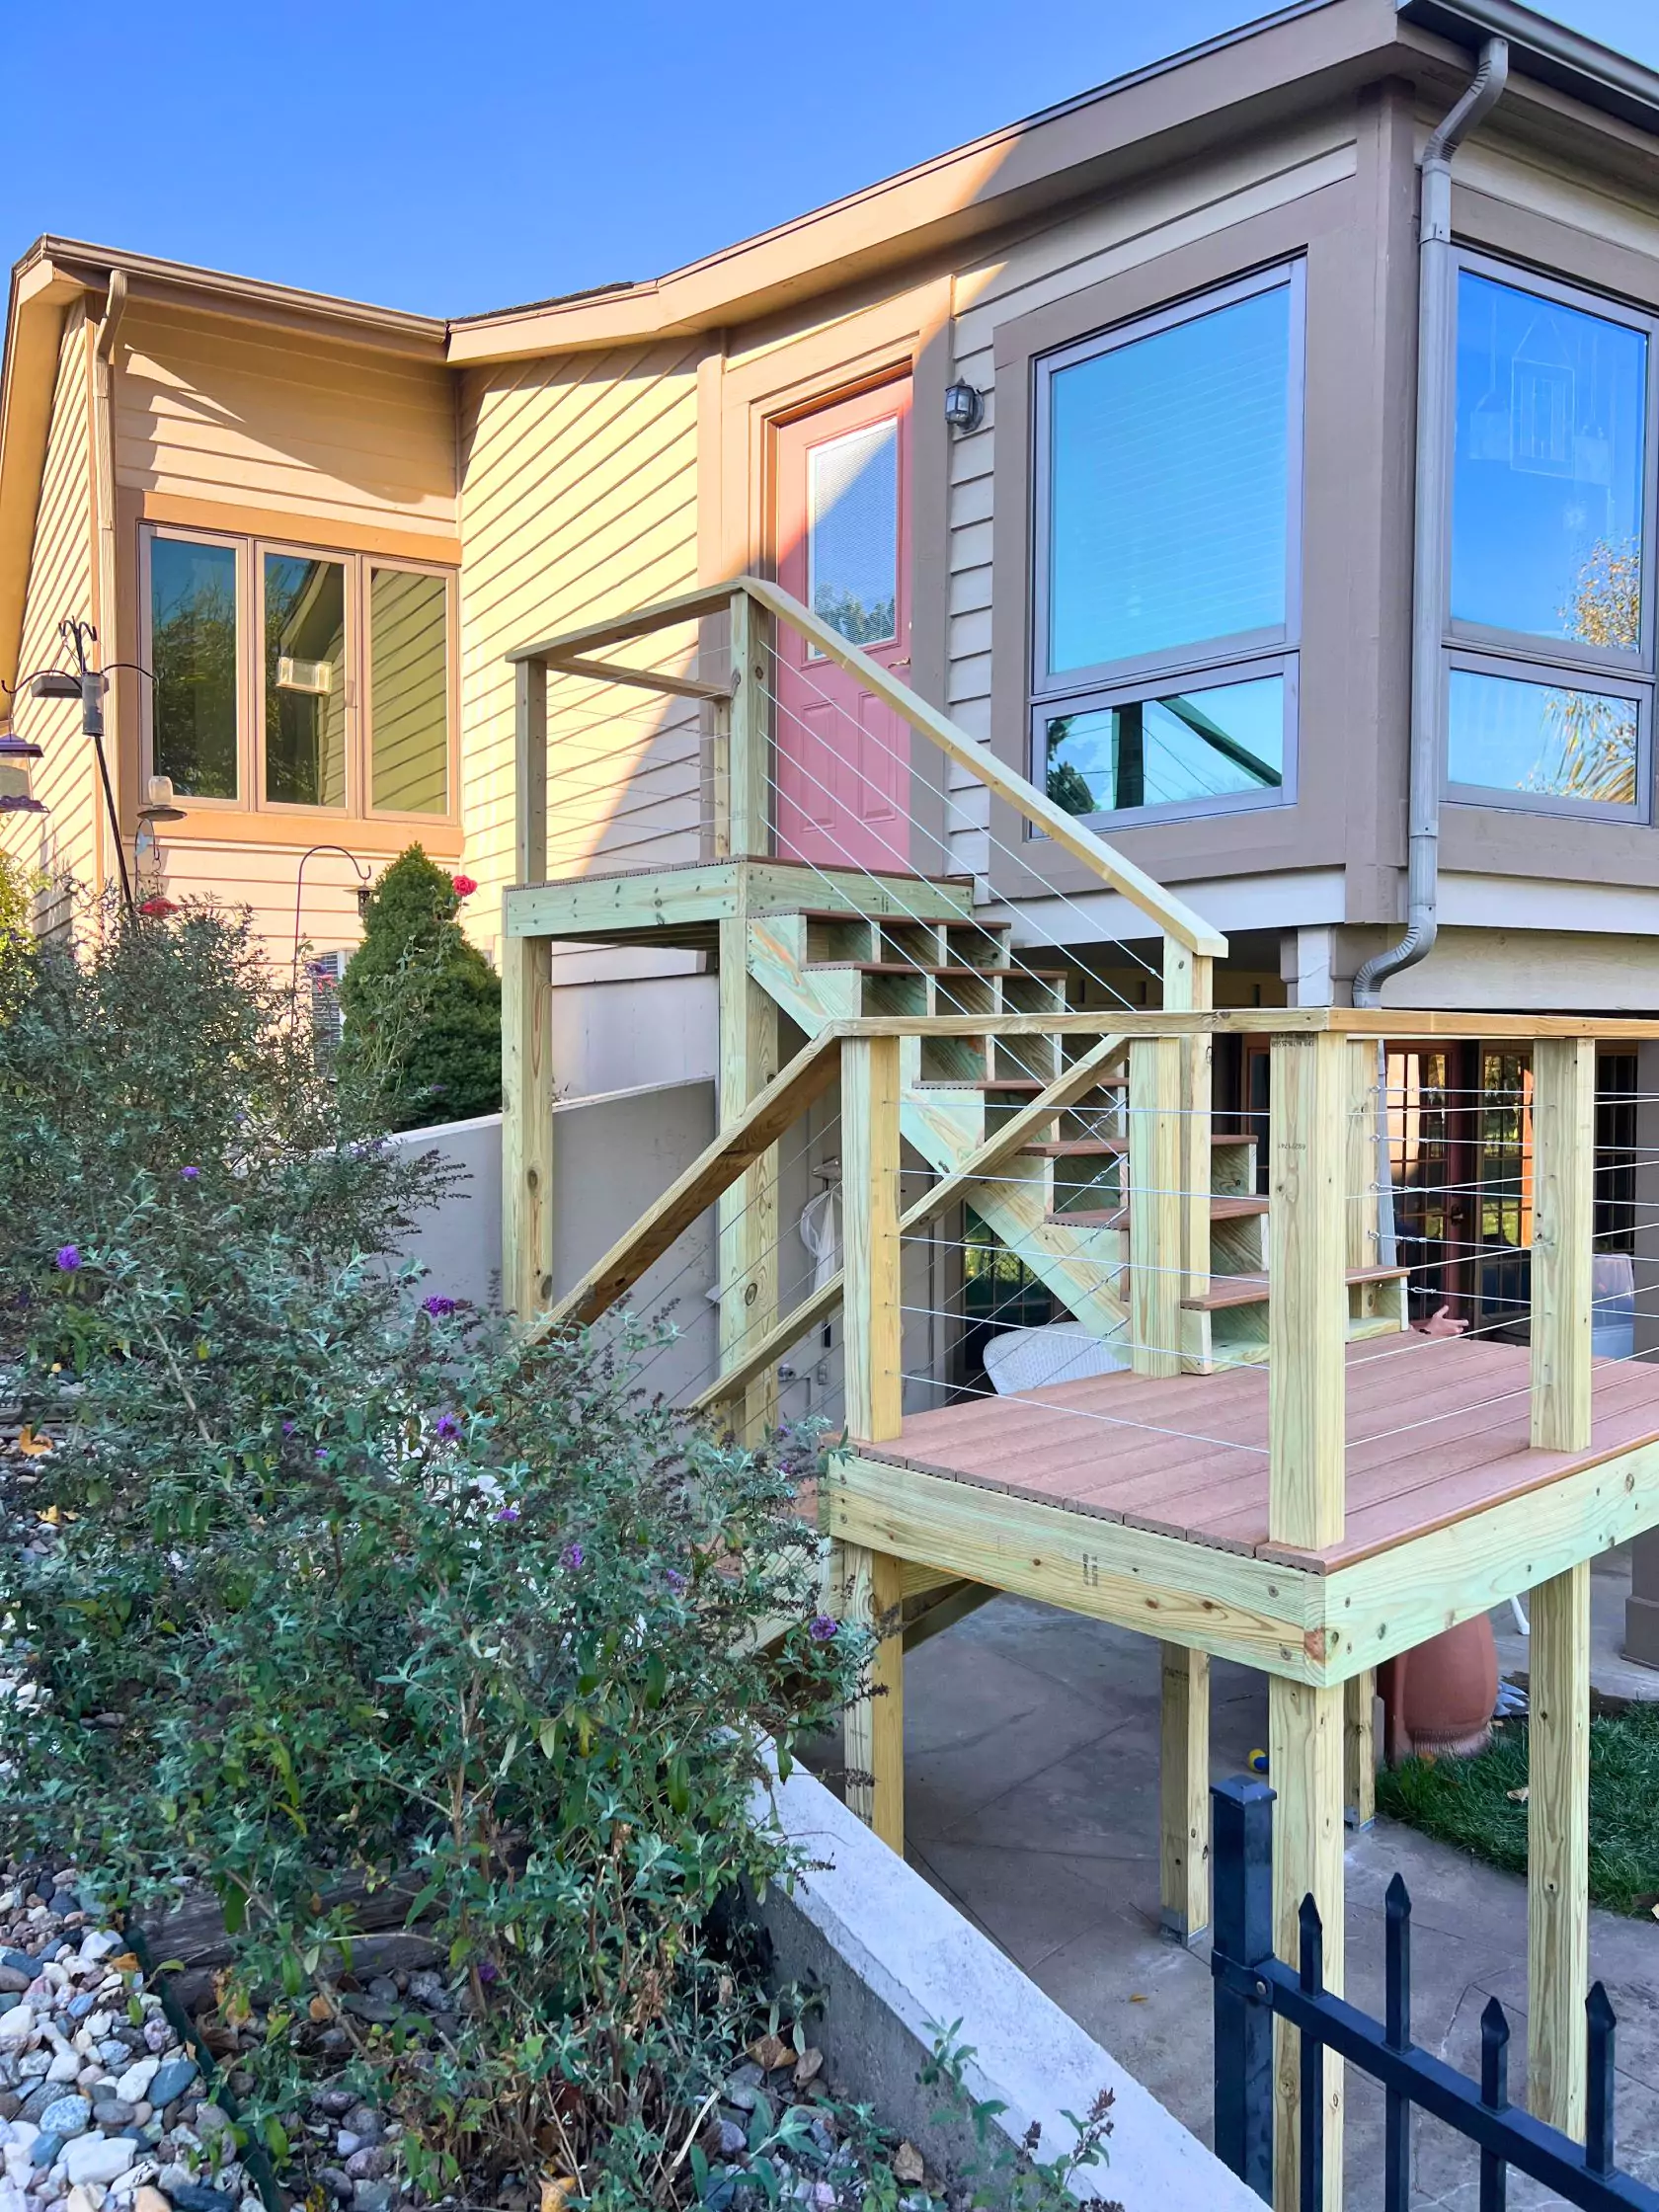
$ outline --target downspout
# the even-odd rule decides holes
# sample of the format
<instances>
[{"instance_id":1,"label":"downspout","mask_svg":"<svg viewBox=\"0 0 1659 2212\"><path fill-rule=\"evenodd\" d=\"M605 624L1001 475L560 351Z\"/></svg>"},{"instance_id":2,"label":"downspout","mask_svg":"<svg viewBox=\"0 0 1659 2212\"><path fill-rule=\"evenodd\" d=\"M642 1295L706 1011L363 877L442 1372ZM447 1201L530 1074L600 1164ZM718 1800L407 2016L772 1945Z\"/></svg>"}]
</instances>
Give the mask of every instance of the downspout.
<instances>
[{"instance_id":1,"label":"downspout","mask_svg":"<svg viewBox=\"0 0 1659 2212\"><path fill-rule=\"evenodd\" d=\"M107 669L117 657L117 543L114 434L114 352L128 293L127 272L118 267L110 272L105 311L97 329L94 352L95 500L96 504L98 667ZM117 695L118 678L110 678L103 697L106 758L112 763L111 831L118 841L117 859L123 883L127 874L118 812L123 768Z\"/></svg>"},{"instance_id":2,"label":"downspout","mask_svg":"<svg viewBox=\"0 0 1659 2212\"><path fill-rule=\"evenodd\" d=\"M1445 712L1441 661L1449 568L1445 509L1452 438L1452 162L1462 142L1495 106L1507 83L1508 40L1492 37L1482 46L1478 69L1455 107L1426 142L1420 164L1417 405L1408 798L1408 909L1406 934L1397 944L1366 961L1353 978L1353 1004L1376 1008L1384 980L1421 961L1434 946L1438 928L1438 851Z\"/></svg>"}]
</instances>

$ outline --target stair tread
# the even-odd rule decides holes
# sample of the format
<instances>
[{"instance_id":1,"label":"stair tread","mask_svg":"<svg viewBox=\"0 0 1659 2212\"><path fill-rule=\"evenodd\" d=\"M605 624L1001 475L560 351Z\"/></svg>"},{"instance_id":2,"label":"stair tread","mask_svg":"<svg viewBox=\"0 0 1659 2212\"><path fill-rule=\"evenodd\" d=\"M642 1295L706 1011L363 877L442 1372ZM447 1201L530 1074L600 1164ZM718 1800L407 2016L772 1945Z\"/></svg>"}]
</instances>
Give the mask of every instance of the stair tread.
<instances>
[{"instance_id":1,"label":"stair tread","mask_svg":"<svg viewBox=\"0 0 1659 2212\"><path fill-rule=\"evenodd\" d=\"M1010 976L1022 980L1063 983L1067 979L1066 970L1042 971L1018 969L982 968L967 964L935 966L909 961L820 960L802 963L806 972L834 971L852 971L871 974L895 974L957 978L988 978L993 976Z\"/></svg>"},{"instance_id":2,"label":"stair tread","mask_svg":"<svg viewBox=\"0 0 1659 2212\"><path fill-rule=\"evenodd\" d=\"M1127 1205L1109 1210L1093 1211L1049 1212L1044 1219L1051 1224L1119 1227L1127 1226L1129 1212ZM1265 1214L1268 1208L1267 1198L1224 1194L1211 1196L1210 1207L1212 1221L1224 1220Z\"/></svg>"},{"instance_id":3,"label":"stair tread","mask_svg":"<svg viewBox=\"0 0 1659 2212\"><path fill-rule=\"evenodd\" d=\"M1055 1158L1106 1155L1127 1152L1131 1146L1129 1139L1113 1137L1060 1141L1030 1145L1020 1147L1020 1156L1041 1156ZM1253 1142L1249 1139L1225 1134L1211 1134L1211 1145L1228 1145Z\"/></svg>"},{"instance_id":4,"label":"stair tread","mask_svg":"<svg viewBox=\"0 0 1659 2212\"><path fill-rule=\"evenodd\" d=\"M900 914L888 915L868 915L848 909L800 907L787 909L809 920L834 923L878 922L889 927L947 927L953 929L975 928L988 935L1002 934L1012 930L1009 922L983 921L969 914L920 917ZM951 883L959 879L937 879L920 878L912 880Z\"/></svg>"},{"instance_id":5,"label":"stair tread","mask_svg":"<svg viewBox=\"0 0 1659 2212\"><path fill-rule=\"evenodd\" d=\"M1035 1096L1052 1087L1052 1080L1011 1077L922 1079L912 1087L918 1091L938 1091L1028 1093ZM1127 1085L1127 1077L1101 1076L1090 1085L1094 1089L1121 1089Z\"/></svg>"},{"instance_id":6,"label":"stair tread","mask_svg":"<svg viewBox=\"0 0 1659 2212\"><path fill-rule=\"evenodd\" d=\"M1251 1274L1231 1277L1213 1277L1211 1292L1181 1302L1184 1309L1208 1311L1268 1302L1271 1295L1270 1279L1265 1275ZM1407 1268L1376 1266L1347 1270L1344 1281L1350 1286L1403 1279L1409 1272Z\"/></svg>"}]
</instances>

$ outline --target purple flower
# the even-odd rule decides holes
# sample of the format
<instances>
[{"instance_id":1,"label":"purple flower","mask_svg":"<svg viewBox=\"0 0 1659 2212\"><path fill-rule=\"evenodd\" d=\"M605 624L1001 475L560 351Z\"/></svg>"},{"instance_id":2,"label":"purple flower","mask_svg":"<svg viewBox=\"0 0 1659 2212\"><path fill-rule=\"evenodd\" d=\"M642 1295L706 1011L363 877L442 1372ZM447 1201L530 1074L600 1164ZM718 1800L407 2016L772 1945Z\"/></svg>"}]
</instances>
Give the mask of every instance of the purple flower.
<instances>
[{"instance_id":1,"label":"purple flower","mask_svg":"<svg viewBox=\"0 0 1659 2212\"><path fill-rule=\"evenodd\" d=\"M187 1165L180 1170L181 1179L187 1182L193 1182L199 1178L199 1167L193 1165Z\"/></svg>"},{"instance_id":2,"label":"purple flower","mask_svg":"<svg viewBox=\"0 0 1659 2212\"><path fill-rule=\"evenodd\" d=\"M686 1577L678 1570L672 1568L666 1570L665 1579L670 1590L676 1594L683 1592L687 1585Z\"/></svg>"},{"instance_id":3,"label":"purple flower","mask_svg":"<svg viewBox=\"0 0 1659 2212\"><path fill-rule=\"evenodd\" d=\"M485 1959L478 1965L478 1974L480 1981L486 1984L492 1983L499 1978L499 1971L493 1961Z\"/></svg>"},{"instance_id":4,"label":"purple flower","mask_svg":"<svg viewBox=\"0 0 1659 2212\"><path fill-rule=\"evenodd\" d=\"M55 1262L58 1269L66 1273L77 1271L83 1262L79 1247L72 1243L66 1243L56 1251Z\"/></svg>"},{"instance_id":5,"label":"purple flower","mask_svg":"<svg viewBox=\"0 0 1659 2212\"><path fill-rule=\"evenodd\" d=\"M438 1415L434 1425L434 1434L438 1440L447 1441L459 1436L461 1428L459 1421L453 1413L445 1412Z\"/></svg>"},{"instance_id":6,"label":"purple flower","mask_svg":"<svg viewBox=\"0 0 1659 2212\"><path fill-rule=\"evenodd\" d=\"M318 1462L326 1461L328 1457L327 1447L319 1446L315 1449L314 1457Z\"/></svg>"},{"instance_id":7,"label":"purple flower","mask_svg":"<svg viewBox=\"0 0 1659 2212\"><path fill-rule=\"evenodd\" d=\"M454 1313L457 1308L457 1303L454 1299L438 1295L428 1296L423 1303L424 1310L434 1318L444 1317Z\"/></svg>"},{"instance_id":8,"label":"purple flower","mask_svg":"<svg viewBox=\"0 0 1659 2212\"><path fill-rule=\"evenodd\" d=\"M290 1436L295 1433L296 1423L290 1418L284 1418L281 1422L281 1433L285 1436Z\"/></svg>"},{"instance_id":9,"label":"purple flower","mask_svg":"<svg viewBox=\"0 0 1659 2212\"><path fill-rule=\"evenodd\" d=\"M585 1552L581 1541L572 1541L566 1546L561 1554L562 1564L568 1569L573 1571L581 1569L585 1562Z\"/></svg>"},{"instance_id":10,"label":"purple flower","mask_svg":"<svg viewBox=\"0 0 1659 2212\"><path fill-rule=\"evenodd\" d=\"M826 1643L833 1639L838 1631L838 1622L830 1616L820 1614L811 1620L808 1626L808 1633L812 1640L822 1643Z\"/></svg>"},{"instance_id":11,"label":"purple flower","mask_svg":"<svg viewBox=\"0 0 1659 2212\"><path fill-rule=\"evenodd\" d=\"M519 1508L509 1504L496 1512L493 1518L497 1523L515 1523L519 1518Z\"/></svg>"}]
</instances>

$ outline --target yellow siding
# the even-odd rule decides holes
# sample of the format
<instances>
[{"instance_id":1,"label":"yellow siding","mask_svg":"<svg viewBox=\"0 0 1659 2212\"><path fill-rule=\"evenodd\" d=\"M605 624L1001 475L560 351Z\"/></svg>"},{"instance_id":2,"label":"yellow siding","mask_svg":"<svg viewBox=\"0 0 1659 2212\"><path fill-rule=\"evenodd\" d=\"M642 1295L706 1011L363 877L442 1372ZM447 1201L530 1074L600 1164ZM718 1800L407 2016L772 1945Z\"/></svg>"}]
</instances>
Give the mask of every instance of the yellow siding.
<instances>
[{"instance_id":1,"label":"yellow siding","mask_svg":"<svg viewBox=\"0 0 1659 2212\"><path fill-rule=\"evenodd\" d=\"M294 956L296 898L299 906L299 942L316 953L355 948L361 935L356 899L356 875L342 853L324 848L307 859L302 880L297 877L300 852L284 846L199 839L168 841L163 837L161 873L148 872L142 887L147 894L159 891L176 902L208 897L227 907L249 908L255 935L279 973L285 975ZM365 863L378 873L386 861L370 855Z\"/></svg>"},{"instance_id":2,"label":"yellow siding","mask_svg":"<svg viewBox=\"0 0 1659 2212\"><path fill-rule=\"evenodd\" d=\"M693 588L697 578L697 343L521 363L468 373L462 406L461 738L467 870L481 886L469 908L480 943L492 944L499 924L500 893L513 875L514 679L503 656L520 644ZM559 678L549 686L549 874L668 864L700 856L703 810L698 711L689 703ZM694 665L696 636L689 631L644 642L633 655L643 665L686 670Z\"/></svg>"},{"instance_id":3,"label":"yellow siding","mask_svg":"<svg viewBox=\"0 0 1659 2212\"><path fill-rule=\"evenodd\" d=\"M85 312L78 304L69 311L62 336L22 629L20 672L26 674L65 659L56 630L64 616L93 617L94 535L89 406L89 334ZM25 696L16 704L15 731L44 747L44 757L35 765L29 788L49 807L47 815L0 815L0 838L10 853L53 878L67 877L92 890L102 855L96 814L99 799L93 746L81 735L79 705L71 701L36 701Z\"/></svg>"},{"instance_id":4,"label":"yellow siding","mask_svg":"<svg viewBox=\"0 0 1659 2212\"><path fill-rule=\"evenodd\" d=\"M455 529L455 439L451 372L439 365L155 306L146 300L128 307L117 351L116 470L120 487L224 504L290 511L301 535L303 516L382 524L452 537Z\"/></svg>"}]
</instances>

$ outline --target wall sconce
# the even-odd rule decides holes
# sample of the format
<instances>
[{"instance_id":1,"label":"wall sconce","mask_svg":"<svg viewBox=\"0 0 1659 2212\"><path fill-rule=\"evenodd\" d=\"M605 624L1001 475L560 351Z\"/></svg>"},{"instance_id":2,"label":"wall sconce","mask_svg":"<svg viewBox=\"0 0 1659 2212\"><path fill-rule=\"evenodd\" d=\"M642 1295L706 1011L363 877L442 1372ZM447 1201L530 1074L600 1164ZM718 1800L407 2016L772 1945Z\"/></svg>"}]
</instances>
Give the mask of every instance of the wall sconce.
<instances>
[{"instance_id":1,"label":"wall sconce","mask_svg":"<svg viewBox=\"0 0 1659 2212\"><path fill-rule=\"evenodd\" d=\"M985 410L985 394L967 382L955 382L948 387L945 396L945 415L948 426L960 434L966 434L978 429L983 421Z\"/></svg>"}]
</instances>

